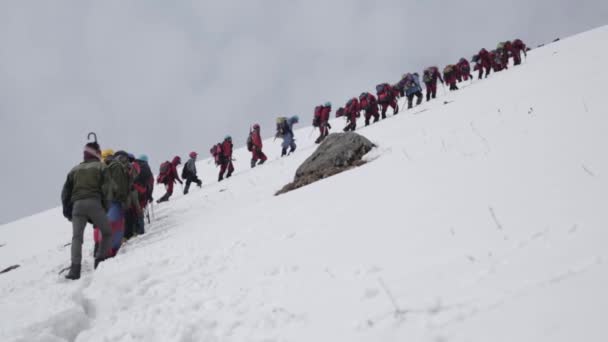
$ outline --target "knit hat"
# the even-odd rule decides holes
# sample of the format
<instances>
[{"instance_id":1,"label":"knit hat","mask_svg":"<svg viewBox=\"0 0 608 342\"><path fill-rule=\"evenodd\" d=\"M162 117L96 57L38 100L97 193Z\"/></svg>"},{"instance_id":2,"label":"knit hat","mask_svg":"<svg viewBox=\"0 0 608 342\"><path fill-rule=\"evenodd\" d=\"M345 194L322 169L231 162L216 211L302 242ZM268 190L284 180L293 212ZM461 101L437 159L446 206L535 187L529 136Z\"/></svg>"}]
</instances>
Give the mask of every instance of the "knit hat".
<instances>
[{"instance_id":1,"label":"knit hat","mask_svg":"<svg viewBox=\"0 0 608 342\"><path fill-rule=\"evenodd\" d=\"M99 144L96 142L90 142L85 145L84 152L84 158L85 160L90 159L94 159L101 160L101 153Z\"/></svg>"}]
</instances>

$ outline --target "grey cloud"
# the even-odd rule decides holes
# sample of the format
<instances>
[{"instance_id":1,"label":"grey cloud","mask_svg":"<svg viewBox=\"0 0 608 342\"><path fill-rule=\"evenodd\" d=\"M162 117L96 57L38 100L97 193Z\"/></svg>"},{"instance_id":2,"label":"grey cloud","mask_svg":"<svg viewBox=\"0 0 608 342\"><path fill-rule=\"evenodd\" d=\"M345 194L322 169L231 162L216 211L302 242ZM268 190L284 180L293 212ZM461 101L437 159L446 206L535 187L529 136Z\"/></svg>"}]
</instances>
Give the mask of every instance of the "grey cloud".
<instances>
[{"instance_id":1,"label":"grey cloud","mask_svg":"<svg viewBox=\"0 0 608 342\"><path fill-rule=\"evenodd\" d=\"M0 223L58 204L59 190L69 168L79 161L86 132L96 130L104 146L149 154L155 164L176 154L183 155L194 148L204 155L212 143L228 132L243 144L249 124L260 121L268 135L276 115L299 114L307 124L315 104L329 100L339 105L348 98L383 81L395 81L404 72L433 64L441 65L472 54L482 46L493 47L497 41L519 37L534 44L603 25L608 17L608 3L601 1L530 0L500 1L467 0L455 1L364 1L360 0L228 1L95 1L74 0L52 1L7 0L0 3L0 142L5 162L0 184L6 193L0 213Z\"/></svg>"}]
</instances>

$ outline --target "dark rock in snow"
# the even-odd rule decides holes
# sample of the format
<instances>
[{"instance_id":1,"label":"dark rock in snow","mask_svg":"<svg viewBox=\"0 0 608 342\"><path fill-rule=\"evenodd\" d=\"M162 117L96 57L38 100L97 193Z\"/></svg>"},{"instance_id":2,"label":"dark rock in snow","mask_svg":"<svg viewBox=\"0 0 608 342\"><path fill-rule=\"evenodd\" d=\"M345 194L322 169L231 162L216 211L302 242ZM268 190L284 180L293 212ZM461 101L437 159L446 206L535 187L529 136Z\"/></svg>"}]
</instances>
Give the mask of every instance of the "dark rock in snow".
<instances>
[{"instance_id":1,"label":"dark rock in snow","mask_svg":"<svg viewBox=\"0 0 608 342\"><path fill-rule=\"evenodd\" d=\"M371 150L375 145L363 136L353 132L337 133L330 134L310 157L297 169L294 181L283 187L276 195L282 194L336 174L357 166L363 165L366 162L361 160L363 156Z\"/></svg>"},{"instance_id":2,"label":"dark rock in snow","mask_svg":"<svg viewBox=\"0 0 608 342\"><path fill-rule=\"evenodd\" d=\"M0 270L0 274L6 273L11 271L20 267L20 265L13 265L11 266L10 266L1 271Z\"/></svg>"}]
</instances>

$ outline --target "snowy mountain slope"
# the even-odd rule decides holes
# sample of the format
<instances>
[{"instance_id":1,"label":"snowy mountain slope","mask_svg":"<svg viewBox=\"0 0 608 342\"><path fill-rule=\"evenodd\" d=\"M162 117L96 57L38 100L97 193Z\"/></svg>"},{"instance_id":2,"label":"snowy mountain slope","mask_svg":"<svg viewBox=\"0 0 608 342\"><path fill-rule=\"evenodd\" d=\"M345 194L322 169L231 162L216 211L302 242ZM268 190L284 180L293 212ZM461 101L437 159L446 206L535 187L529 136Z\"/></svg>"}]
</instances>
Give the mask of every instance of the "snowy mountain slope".
<instances>
[{"instance_id":1,"label":"snowy mountain slope","mask_svg":"<svg viewBox=\"0 0 608 342\"><path fill-rule=\"evenodd\" d=\"M198 163L205 186L184 197L176 194L168 204L156 207L156 219L146 235L127 244L118 257L91 273L91 256L86 259L84 279L68 283L56 274L69 260L70 225L54 210L0 227L0 269L16 263L22 267L0 276L0 339L4 341L539 341L606 341L603 310L608 304L608 254L604 245L607 240L608 162L605 154L608 104L603 99L603 83L608 74L602 63L608 53L608 26L532 51L524 65L473 83L456 92L358 131L380 146L367 157L372 163L275 198L272 193L291 180L297 167L314 149L309 127L297 131L299 151L288 158L278 159L279 142L265 141L269 163L253 170L248 169L249 154L243 149L235 151L237 174L223 183L215 182L217 170L209 159ZM335 131L344 126L340 119L332 122ZM91 240L84 247L90 254Z\"/></svg>"}]
</instances>

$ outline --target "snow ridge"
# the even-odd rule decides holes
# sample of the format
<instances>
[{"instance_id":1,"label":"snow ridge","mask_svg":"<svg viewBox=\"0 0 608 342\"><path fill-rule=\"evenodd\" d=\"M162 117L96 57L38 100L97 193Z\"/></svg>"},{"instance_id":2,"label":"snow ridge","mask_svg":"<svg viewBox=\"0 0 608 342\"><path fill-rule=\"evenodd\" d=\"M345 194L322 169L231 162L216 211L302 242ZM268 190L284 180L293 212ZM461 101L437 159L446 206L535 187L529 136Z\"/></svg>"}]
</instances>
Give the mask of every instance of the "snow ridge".
<instances>
[{"instance_id":1,"label":"snow ridge","mask_svg":"<svg viewBox=\"0 0 608 342\"><path fill-rule=\"evenodd\" d=\"M531 51L525 64L463 86L461 90L357 131L379 146L366 156L367 164L275 198L274 193L292 179L296 169L315 149L310 126L297 130L299 151L287 158L279 158L279 142L264 141L269 161L261 167L248 169L249 155L243 148L235 151L237 173L226 181L215 183L217 171L211 160L200 161L197 167L204 183L203 189L194 188L188 196L175 195L169 203L155 207L155 219L145 235L128 242L116 257L92 271L92 258L86 256L83 279L71 283L56 275L69 258L70 227L58 208L0 227L0 270L16 263L22 266L0 276L0 340L5 341L455 341L606 341L604 309L608 304L607 239L608 161L605 157L608 105L602 90L608 71L603 65L607 52L608 27L604 27ZM87 233L84 251L92 251L92 233ZM338 119L331 126L340 127Z\"/></svg>"}]
</instances>

